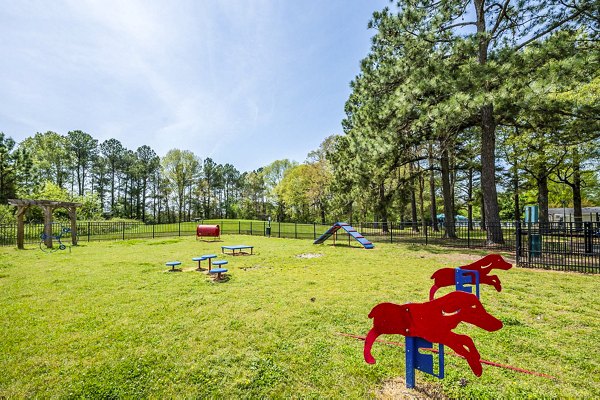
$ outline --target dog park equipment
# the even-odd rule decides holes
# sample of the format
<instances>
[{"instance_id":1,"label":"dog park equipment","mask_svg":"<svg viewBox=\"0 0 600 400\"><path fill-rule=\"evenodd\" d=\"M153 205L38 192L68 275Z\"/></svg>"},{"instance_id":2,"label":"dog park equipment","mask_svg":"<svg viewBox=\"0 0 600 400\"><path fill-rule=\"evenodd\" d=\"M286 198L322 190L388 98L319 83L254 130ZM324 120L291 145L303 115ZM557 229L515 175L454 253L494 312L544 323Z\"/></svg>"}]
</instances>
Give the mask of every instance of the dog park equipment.
<instances>
[{"instance_id":1,"label":"dog park equipment","mask_svg":"<svg viewBox=\"0 0 600 400\"><path fill-rule=\"evenodd\" d=\"M18 249L24 249L24 215L27 209L32 206L37 206L42 208L44 213L45 239L46 248L52 248L52 214L55 208L65 208L68 212L71 226L70 230L72 241L72 245L77 245L77 235L76 212L76 208L81 206L81 203L66 202L46 200L16 199L8 199L9 204L17 207L16 215L18 224L17 227L17 245Z\"/></svg>"},{"instance_id":2,"label":"dog park equipment","mask_svg":"<svg viewBox=\"0 0 600 400\"><path fill-rule=\"evenodd\" d=\"M465 335L459 335L451 331L461 322L466 322L491 332L498 330L503 326L502 322L487 312L475 295L459 291L455 291L436 299L422 303L409 303L401 305L390 303L381 303L374 307L368 317L373 319L373 327L367 335L364 348L364 358L367 363L374 364L375 360L371 354L371 347L376 338L382 334L400 334L406 336L416 336L432 343L439 343L447 346L466 359L473 372L477 376L481 376L482 370L480 355L471 339Z\"/></svg>"},{"instance_id":3,"label":"dog park equipment","mask_svg":"<svg viewBox=\"0 0 600 400\"><path fill-rule=\"evenodd\" d=\"M312 243L315 244L320 244L325 242L329 237L333 236L334 243L335 245L335 234L340 228L347 232L349 236L353 238L361 244L364 248L369 249L374 248L374 245L355 229L347 223L341 222L337 222L330 228L321 236Z\"/></svg>"},{"instance_id":4,"label":"dog park equipment","mask_svg":"<svg viewBox=\"0 0 600 400\"><path fill-rule=\"evenodd\" d=\"M448 268L440 269L433 274L434 284L430 291L430 301L423 303L409 303L402 305L383 303L376 305L368 315L373 319L373 327L366 336L363 352L364 360L370 364L376 363L370 349L380 334L400 334L405 336L406 378L406 388L415 388L415 369L440 378L444 378L444 345L450 347L458 355L466 359L475 376L481 376L482 372L481 358L471 338L465 335L459 335L453 332L460 322L466 322L491 332L502 328L502 322L487 312L479 300L480 271L485 275L487 281L495 286L499 292L501 288L499 279L487 275L492 268L507 269L513 267L497 255L489 255L474 263L454 269ZM457 290L437 299L432 298L439 287L452 285L451 279ZM438 373L434 371L433 354L421 354L418 349L432 350L433 343L438 343L437 359ZM475 286L477 295L473 295L471 284Z\"/></svg>"},{"instance_id":5,"label":"dog park equipment","mask_svg":"<svg viewBox=\"0 0 600 400\"><path fill-rule=\"evenodd\" d=\"M216 258L218 256L215 254L208 254L192 258L193 261L197 261L198 262L198 266L196 270L197 271L202 271L201 265L201 261L208 260L208 271L210 271L212 266L211 260L212 258Z\"/></svg>"},{"instance_id":6,"label":"dog park equipment","mask_svg":"<svg viewBox=\"0 0 600 400\"><path fill-rule=\"evenodd\" d=\"M221 246L222 252L222 253L226 255L225 250L229 250L232 252L228 254L230 254L234 256L241 255L248 255L248 253L241 250L250 249L250 255L254 254L253 253L253 247L255 246L245 245L230 245L228 246ZM236 250L238 251L236 254Z\"/></svg>"},{"instance_id":7,"label":"dog park equipment","mask_svg":"<svg viewBox=\"0 0 600 400\"><path fill-rule=\"evenodd\" d=\"M474 271L478 272L480 284L493 285L499 293L502 289L501 283L498 275L490 275L493 269L505 270L512 268L512 264L505 261L501 255L495 254L490 254L470 264L458 267L465 271ZM436 271L431 277L435 281L430 290L429 300L433 300L436 292L440 287L456 286L456 268L443 268ZM476 284L473 278L470 282L464 281L463 284Z\"/></svg>"},{"instance_id":8,"label":"dog park equipment","mask_svg":"<svg viewBox=\"0 0 600 400\"><path fill-rule=\"evenodd\" d=\"M215 281L218 281L222 280L222 273L226 273L228 270L220 266L225 265L229 262L226 260L218 260L213 262L213 265L218 267L216 268L209 269L209 274L217 274L216 278L215 276Z\"/></svg>"},{"instance_id":9,"label":"dog park equipment","mask_svg":"<svg viewBox=\"0 0 600 400\"><path fill-rule=\"evenodd\" d=\"M179 270L175 269L175 266L181 265L181 262L179 261L171 261L164 263L168 266L171 266L171 269L167 271L172 272L177 271Z\"/></svg>"},{"instance_id":10,"label":"dog park equipment","mask_svg":"<svg viewBox=\"0 0 600 400\"><path fill-rule=\"evenodd\" d=\"M458 291L462 291L468 293L472 293L473 285L476 290L476 296L479 300L480 296L480 292L479 287L480 281L479 276L479 272L474 270L470 271L459 268L455 268L455 289Z\"/></svg>"},{"instance_id":11,"label":"dog park equipment","mask_svg":"<svg viewBox=\"0 0 600 400\"><path fill-rule=\"evenodd\" d=\"M509 365L482 359L480 359L481 363L487 365L510 370L522 373L556 380L557 377L550 375L517 367ZM367 340L365 336L337 332L336 335L352 338L364 341ZM405 344L398 342L389 341L378 339L376 339L376 342L400 347L405 347ZM464 359L464 357L455 353L450 352L444 355L456 356ZM439 350L432 348L431 349L423 348L425 350L430 351L433 353L439 353Z\"/></svg>"},{"instance_id":12,"label":"dog park equipment","mask_svg":"<svg viewBox=\"0 0 600 400\"><path fill-rule=\"evenodd\" d=\"M419 337L410 336L406 336L405 341L405 362L406 368L405 379L407 388L415 388L415 370L419 370L434 376L440 379L444 379L444 346L439 343L439 349L437 353L437 357L438 373L434 371L433 355L420 353L418 349L432 349L433 343Z\"/></svg>"},{"instance_id":13,"label":"dog park equipment","mask_svg":"<svg viewBox=\"0 0 600 400\"><path fill-rule=\"evenodd\" d=\"M205 237L209 237L216 238L213 240L220 238L220 226L218 225L197 225L196 234L196 240L201 239Z\"/></svg>"},{"instance_id":14,"label":"dog park equipment","mask_svg":"<svg viewBox=\"0 0 600 400\"><path fill-rule=\"evenodd\" d=\"M199 256L201 257L196 257L192 258L192 261L197 261L198 263L198 268L197 266L196 271L202 271L201 265L201 261L203 261L205 260L204 256Z\"/></svg>"},{"instance_id":15,"label":"dog park equipment","mask_svg":"<svg viewBox=\"0 0 600 400\"><path fill-rule=\"evenodd\" d=\"M405 366L406 372L406 386L413 389L415 385L415 370L419 370L434 376L440 379L444 379L444 345L440 343L438 346L437 358L438 372L434 373L433 354L423 354L419 352L420 348L432 349L433 343L419 337L406 336L405 341L405 346L406 352L405 356L406 360ZM476 270L467 270L459 268L455 268L455 290L467 293L472 293L473 285L476 289L476 297L480 299L479 282L479 272Z\"/></svg>"},{"instance_id":16,"label":"dog park equipment","mask_svg":"<svg viewBox=\"0 0 600 400\"><path fill-rule=\"evenodd\" d=\"M57 250L64 250L68 247L62 243L62 236L71 232L70 228L65 227L61 227L58 234L54 234L52 226L48 229L46 226L43 231L40 235L40 249L45 252L53 252ZM51 233L50 241L54 238L58 243L58 247L52 246L48 247L46 244L48 241L47 231Z\"/></svg>"}]
</instances>

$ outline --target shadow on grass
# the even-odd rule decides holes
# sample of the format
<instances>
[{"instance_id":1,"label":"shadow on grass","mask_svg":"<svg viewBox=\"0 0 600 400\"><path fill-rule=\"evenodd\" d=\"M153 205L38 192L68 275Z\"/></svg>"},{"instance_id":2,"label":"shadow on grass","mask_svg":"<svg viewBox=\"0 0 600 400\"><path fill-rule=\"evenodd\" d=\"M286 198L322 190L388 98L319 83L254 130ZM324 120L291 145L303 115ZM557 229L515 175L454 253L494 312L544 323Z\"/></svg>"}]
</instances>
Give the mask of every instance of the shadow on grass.
<instances>
[{"instance_id":1,"label":"shadow on grass","mask_svg":"<svg viewBox=\"0 0 600 400\"><path fill-rule=\"evenodd\" d=\"M490 250L480 249L454 248L444 247L437 245L431 245L407 244L405 246L408 251L419 252L419 251L426 252L432 254L464 254L485 255L489 254Z\"/></svg>"},{"instance_id":2,"label":"shadow on grass","mask_svg":"<svg viewBox=\"0 0 600 400\"><path fill-rule=\"evenodd\" d=\"M212 276L210 280L212 283L219 284L228 282L231 278L229 275L221 275L221 279L212 278Z\"/></svg>"},{"instance_id":3,"label":"shadow on grass","mask_svg":"<svg viewBox=\"0 0 600 400\"><path fill-rule=\"evenodd\" d=\"M360 249L364 249L364 247L350 244L351 245L345 244L329 244L328 247L340 247L349 248Z\"/></svg>"}]
</instances>

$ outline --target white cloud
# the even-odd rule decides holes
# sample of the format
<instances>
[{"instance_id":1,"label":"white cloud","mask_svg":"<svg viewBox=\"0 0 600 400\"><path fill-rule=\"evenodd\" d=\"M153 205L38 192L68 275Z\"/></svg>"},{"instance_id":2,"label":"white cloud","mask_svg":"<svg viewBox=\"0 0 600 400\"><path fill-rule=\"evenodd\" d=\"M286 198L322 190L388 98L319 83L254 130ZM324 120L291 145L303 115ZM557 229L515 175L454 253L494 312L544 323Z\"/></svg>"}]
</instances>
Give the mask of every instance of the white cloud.
<instances>
[{"instance_id":1,"label":"white cloud","mask_svg":"<svg viewBox=\"0 0 600 400\"><path fill-rule=\"evenodd\" d=\"M332 76L339 61L326 52L337 47L337 32L328 27L330 15L343 6L317 1L297 3L263 0L244 1L222 0L183 1L149 0L65 0L52 2L6 2L0 15L0 54L4 55L0 70L0 128L18 141L39 131L54 130L60 133L79 128L102 140L115 137L132 150L146 143L163 155L173 147L192 150L200 157L212 156L219 162L229 162L241 168L263 166L265 161L255 158L269 147L273 160L291 154L306 153L339 123L339 116L331 113L332 106L342 109L344 98L336 99L340 104L332 105L329 99L334 82L339 79L344 87L353 76ZM365 25L369 15L362 15L361 24ZM327 116L334 122L322 122ZM350 6L364 3L356 0Z\"/></svg>"}]
</instances>

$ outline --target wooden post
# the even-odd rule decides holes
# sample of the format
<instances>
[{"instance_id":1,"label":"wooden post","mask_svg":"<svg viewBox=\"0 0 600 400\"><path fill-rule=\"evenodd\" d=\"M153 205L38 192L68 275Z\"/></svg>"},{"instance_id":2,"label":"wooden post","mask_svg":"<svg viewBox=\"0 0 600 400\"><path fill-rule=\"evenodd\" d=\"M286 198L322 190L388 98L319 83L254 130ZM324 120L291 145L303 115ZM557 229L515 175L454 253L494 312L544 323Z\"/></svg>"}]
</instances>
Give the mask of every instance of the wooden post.
<instances>
[{"instance_id":1,"label":"wooden post","mask_svg":"<svg viewBox=\"0 0 600 400\"><path fill-rule=\"evenodd\" d=\"M76 213L76 207L73 206L68 208L68 212L70 220L71 226L71 233L72 245L75 246L77 245L77 234Z\"/></svg>"},{"instance_id":2,"label":"wooden post","mask_svg":"<svg viewBox=\"0 0 600 400\"><path fill-rule=\"evenodd\" d=\"M45 243L47 248L53 248L52 237L52 207L48 205L43 206L44 218L44 232L46 236Z\"/></svg>"},{"instance_id":3,"label":"wooden post","mask_svg":"<svg viewBox=\"0 0 600 400\"><path fill-rule=\"evenodd\" d=\"M18 206L17 213L17 219L18 223L17 230L17 245L18 249L24 249L24 214L28 207L26 206Z\"/></svg>"}]
</instances>

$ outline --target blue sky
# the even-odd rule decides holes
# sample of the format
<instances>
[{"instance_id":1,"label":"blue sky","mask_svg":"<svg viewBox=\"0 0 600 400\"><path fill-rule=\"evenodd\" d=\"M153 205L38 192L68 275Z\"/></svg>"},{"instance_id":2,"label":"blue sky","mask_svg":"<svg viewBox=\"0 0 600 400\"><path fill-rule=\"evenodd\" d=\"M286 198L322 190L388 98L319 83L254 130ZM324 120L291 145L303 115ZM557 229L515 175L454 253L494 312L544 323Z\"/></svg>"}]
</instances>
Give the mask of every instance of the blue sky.
<instances>
[{"instance_id":1,"label":"blue sky","mask_svg":"<svg viewBox=\"0 0 600 400\"><path fill-rule=\"evenodd\" d=\"M101 141L115 137L131 150L147 143L162 157L171 148L190 150L201 158L212 157L217 163L231 163L242 171L254 169L281 158L304 161L308 152L317 148L326 136L340 132L344 104L350 92L349 83L359 71L359 62L368 52L373 31L366 28L372 12L390 4L385 0L372 1L358 0L335 1L309 0L166 1L108 0L99 1L63 0L59 1L3 1L0 10L0 131L18 141L36 133L51 130L63 134L70 130L83 130Z\"/></svg>"}]
</instances>

